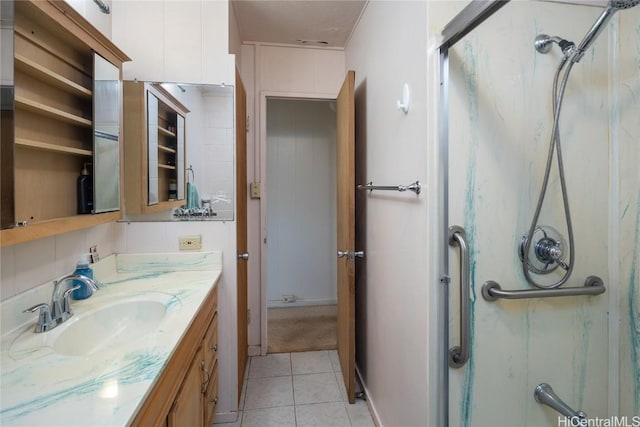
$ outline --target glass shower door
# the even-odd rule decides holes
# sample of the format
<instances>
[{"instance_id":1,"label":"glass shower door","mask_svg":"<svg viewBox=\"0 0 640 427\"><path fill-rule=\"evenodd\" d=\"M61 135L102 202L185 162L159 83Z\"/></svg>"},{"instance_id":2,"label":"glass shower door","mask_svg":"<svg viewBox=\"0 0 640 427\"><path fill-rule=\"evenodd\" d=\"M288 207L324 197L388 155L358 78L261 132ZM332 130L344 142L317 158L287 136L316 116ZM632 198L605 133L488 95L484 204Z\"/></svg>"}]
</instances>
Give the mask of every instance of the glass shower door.
<instances>
[{"instance_id":1,"label":"glass shower door","mask_svg":"<svg viewBox=\"0 0 640 427\"><path fill-rule=\"evenodd\" d=\"M589 417L609 417L609 371L610 361L608 313L609 309L610 175L610 128L609 45L605 34L573 70L567 87L560 125L564 165L575 238L573 274L561 288L582 287L588 275L601 277L608 292L594 296L485 300L481 289L488 280L498 282L503 290L537 289L525 280L519 255L523 235L528 232L542 183L553 122L552 97L553 76L561 56L559 49L546 55L535 52L532 41L539 32L581 38L603 9L568 4L512 1L448 49L448 225L462 227L468 243L468 267L469 289L459 293L461 252L455 239L449 247L449 347L457 345L460 339L460 297L468 300L469 361L461 367L449 367L449 421L451 426L558 426L562 415L534 400L534 389L545 382L573 409L585 411ZM553 227L567 240L567 232L556 159L538 224ZM560 266L549 273L537 275L544 281L555 281L566 271Z\"/></svg>"}]
</instances>

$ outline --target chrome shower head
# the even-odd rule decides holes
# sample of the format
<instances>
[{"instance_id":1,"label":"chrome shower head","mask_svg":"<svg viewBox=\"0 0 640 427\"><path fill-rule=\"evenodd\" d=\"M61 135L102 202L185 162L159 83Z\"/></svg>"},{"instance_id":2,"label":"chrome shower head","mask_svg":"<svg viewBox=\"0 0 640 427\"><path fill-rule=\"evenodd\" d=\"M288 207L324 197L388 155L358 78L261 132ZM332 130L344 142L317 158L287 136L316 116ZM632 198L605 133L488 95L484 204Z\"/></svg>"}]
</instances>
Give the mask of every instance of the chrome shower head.
<instances>
[{"instance_id":1,"label":"chrome shower head","mask_svg":"<svg viewBox=\"0 0 640 427\"><path fill-rule=\"evenodd\" d=\"M626 9L631 8L640 4L640 0L610 0L608 6L609 7L620 10L621 9Z\"/></svg>"},{"instance_id":2,"label":"chrome shower head","mask_svg":"<svg viewBox=\"0 0 640 427\"><path fill-rule=\"evenodd\" d=\"M640 0L609 0L608 5L585 36L582 42L578 46L577 54L573 57L572 61L577 62L581 59L584 53L596 39L603 30L609 21L618 10L631 8L640 4Z\"/></svg>"}]
</instances>

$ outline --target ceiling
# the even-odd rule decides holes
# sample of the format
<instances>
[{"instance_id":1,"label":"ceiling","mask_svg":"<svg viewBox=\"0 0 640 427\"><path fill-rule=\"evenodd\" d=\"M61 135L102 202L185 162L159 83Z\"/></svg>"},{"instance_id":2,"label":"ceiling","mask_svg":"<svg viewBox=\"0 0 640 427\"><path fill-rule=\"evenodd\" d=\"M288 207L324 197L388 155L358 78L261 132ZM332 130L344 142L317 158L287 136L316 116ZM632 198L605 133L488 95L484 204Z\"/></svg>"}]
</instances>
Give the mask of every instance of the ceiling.
<instances>
[{"instance_id":1,"label":"ceiling","mask_svg":"<svg viewBox=\"0 0 640 427\"><path fill-rule=\"evenodd\" d=\"M366 0L238 0L230 0L235 11L242 42L254 42L336 47L340 48L344 47L366 3Z\"/></svg>"}]
</instances>

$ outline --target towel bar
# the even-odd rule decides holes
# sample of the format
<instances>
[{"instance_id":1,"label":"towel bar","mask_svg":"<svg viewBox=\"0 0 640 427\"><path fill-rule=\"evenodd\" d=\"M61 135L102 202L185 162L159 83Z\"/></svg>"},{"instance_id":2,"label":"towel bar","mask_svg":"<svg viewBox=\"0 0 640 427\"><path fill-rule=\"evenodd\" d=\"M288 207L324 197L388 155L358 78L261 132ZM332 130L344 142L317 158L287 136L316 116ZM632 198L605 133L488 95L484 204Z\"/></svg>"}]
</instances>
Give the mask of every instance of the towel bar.
<instances>
[{"instance_id":1,"label":"towel bar","mask_svg":"<svg viewBox=\"0 0 640 427\"><path fill-rule=\"evenodd\" d=\"M421 184L419 181L415 181L415 182L408 185L388 186L374 186L372 182L370 182L364 185L358 185L356 189L363 190L371 190L369 191L378 190L387 190L403 192L408 190L413 192L418 195L420 194L421 190Z\"/></svg>"}]
</instances>

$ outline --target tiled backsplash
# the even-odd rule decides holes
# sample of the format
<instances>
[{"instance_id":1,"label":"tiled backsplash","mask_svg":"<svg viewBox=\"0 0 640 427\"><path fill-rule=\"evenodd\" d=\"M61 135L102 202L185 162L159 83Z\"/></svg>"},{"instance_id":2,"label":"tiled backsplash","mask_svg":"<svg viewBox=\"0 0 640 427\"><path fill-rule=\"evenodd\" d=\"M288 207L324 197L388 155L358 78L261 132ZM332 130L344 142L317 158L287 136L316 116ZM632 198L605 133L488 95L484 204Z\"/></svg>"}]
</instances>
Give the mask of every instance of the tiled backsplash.
<instances>
[{"instance_id":1,"label":"tiled backsplash","mask_svg":"<svg viewBox=\"0 0 640 427\"><path fill-rule=\"evenodd\" d=\"M3 247L0 251L0 300L4 300L22 293L38 285L74 271L77 261L81 255L89 252L89 247L96 245L101 256L105 257L113 253L118 239L117 233L118 229L114 223L110 223L83 230L77 231L24 243L13 246Z\"/></svg>"}]
</instances>

